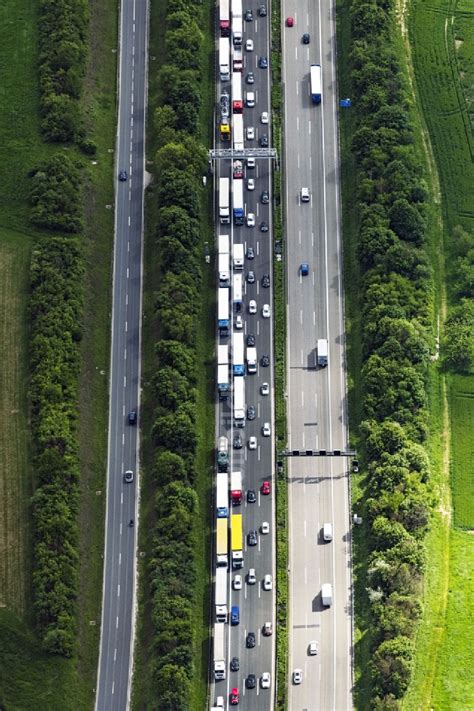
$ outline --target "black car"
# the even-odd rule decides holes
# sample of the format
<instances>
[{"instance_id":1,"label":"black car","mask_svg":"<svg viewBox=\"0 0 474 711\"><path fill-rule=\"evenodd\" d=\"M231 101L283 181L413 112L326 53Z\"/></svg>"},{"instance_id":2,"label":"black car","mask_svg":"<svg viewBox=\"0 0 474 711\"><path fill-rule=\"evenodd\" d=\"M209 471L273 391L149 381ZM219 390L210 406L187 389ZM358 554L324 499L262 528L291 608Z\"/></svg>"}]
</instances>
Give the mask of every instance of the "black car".
<instances>
[{"instance_id":1,"label":"black car","mask_svg":"<svg viewBox=\"0 0 474 711\"><path fill-rule=\"evenodd\" d=\"M262 276L261 283L262 287L267 288L271 287L270 286L270 276L269 274L265 274Z\"/></svg>"},{"instance_id":2,"label":"black car","mask_svg":"<svg viewBox=\"0 0 474 711\"><path fill-rule=\"evenodd\" d=\"M119 180L122 181L122 182L127 181L127 174L126 170L120 170L119 175Z\"/></svg>"},{"instance_id":3,"label":"black car","mask_svg":"<svg viewBox=\"0 0 474 711\"><path fill-rule=\"evenodd\" d=\"M255 275L253 271L249 271L246 276L246 280L249 284L253 284L255 281Z\"/></svg>"},{"instance_id":4,"label":"black car","mask_svg":"<svg viewBox=\"0 0 474 711\"><path fill-rule=\"evenodd\" d=\"M260 228L259 228L261 232L268 232L269 228L268 223L267 223L263 221L263 222L260 223Z\"/></svg>"},{"instance_id":5,"label":"black car","mask_svg":"<svg viewBox=\"0 0 474 711\"><path fill-rule=\"evenodd\" d=\"M258 15L261 17L266 17L267 15L267 9L265 5L260 5L258 9Z\"/></svg>"},{"instance_id":6,"label":"black car","mask_svg":"<svg viewBox=\"0 0 474 711\"><path fill-rule=\"evenodd\" d=\"M265 191L262 191L260 198L262 204L269 204L269 193L267 190L263 190Z\"/></svg>"},{"instance_id":7,"label":"black car","mask_svg":"<svg viewBox=\"0 0 474 711\"><path fill-rule=\"evenodd\" d=\"M254 689L256 685L256 677L254 674L250 674L247 676L246 683L246 687L249 689Z\"/></svg>"},{"instance_id":8,"label":"black car","mask_svg":"<svg viewBox=\"0 0 474 711\"><path fill-rule=\"evenodd\" d=\"M251 546L256 546L258 543L258 538L257 531L255 530L251 530L248 534L248 545Z\"/></svg>"},{"instance_id":9,"label":"black car","mask_svg":"<svg viewBox=\"0 0 474 711\"><path fill-rule=\"evenodd\" d=\"M238 433L234 435L233 442L233 448L236 449L241 449L243 445L242 440L242 436Z\"/></svg>"},{"instance_id":10,"label":"black car","mask_svg":"<svg viewBox=\"0 0 474 711\"><path fill-rule=\"evenodd\" d=\"M309 44L310 42L310 34L308 33L304 33L302 37L303 44Z\"/></svg>"},{"instance_id":11,"label":"black car","mask_svg":"<svg viewBox=\"0 0 474 711\"><path fill-rule=\"evenodd\" d=\"M254 248L249 246L246 251L246 258L250 260L254 259L255 254L254 252Z\"/></svg>"},{"instance_id":12,"label":"black car","mask_svg":"<svg viewBox=\"0 0 474 711\"><path fill-rule=\"evenodd\" d=\"M248 632L246 640L246 644L247 648L254 648L256 644L256 638L255 633L251 632Z\"/></svg>"},{"instance_id":13,"label":"black car","mask_svg":"<svg viewBox=\"0 0 474 711\"><path fill-rule=\"evenodd\" d=\"M246 343L248 347L254 347L255 345L255 336L252 334L248 334L247 336Z\"/></svg>"},{"instance_id":14,"label":"black car","mask_svg":"<svg viewBox=\"0 0 474 711\"><path fill-rule=\"evenodd\" d=\"M269 144L268 137L266 134L264 134L260 136L259 141L261 147L268 147Z\"/></svg>"},{"instance_id":15,"label":"black car","mask_svg":"<svg viewBox=\"0 0 474 711\"><path fill-rule=\"evenodd\" d=\"M268 62L267 57L263 56L262 55L259 59L259 67L262 68L268 68Z\"/></svg>"},{"instance_id":16,"label":"black car","mask_svg":"<svg viewBox=\"0 0 474 711\"><path fill-rule=\"evenodd\" d=\"M253 490L247 490L247 502L250 503L255 503L257 500L256 492Z\"/></svg>"},{"instance_id":17,"label":"black car","mask_svg":"<svg viewBox=\"0 0 474 711\"><path fill-rule=\"evenodd\" d=\"M266 367L268 367L270 364L270 360L268 355L262 355L261 360L261 366Z\"/></svg>"},{"instance_id":18,"label":"black car","mask_svg":"<svg viewBox=\"0 0 474 711\"><path fill-rule=\"evenodd\" d=\"M230 663L230 667L231 671L239 671L240 666L239 663L239 658L237 657L233 657Z\"/></svg>"},{"instance_id":19,"label":"black car","mask_svg":"<svg viewBox=\"0 0 474 711\"><path fill-rule=\"evenodd\" d=\"M137 412L136 410L132 410L131 412L130 410L128 417L128 421L129 425L136 425L137 423Z\"/></svg>"},{"instance_id":20,"label":"black car","mask_svg":"<svg viewBox=\"0 0 474 711\"><path fill-rule=\"evenodd\" d=\"M246 83L249 84L254 84L255 80L253 72L248 72L246 76Z\"/></svg>"},{"instance_id":21,"label":"black car","mask_svg":"<svg viewBox=\"0 0 474 711\"><path fill-rule=\"evenodd\" d=\"M241 302L237 302L236 304L235 302L235 309L236 313L241 313L242 311L242 304Z\"/></svg>"},{"instance_id":22,"label":"black car","mask_svg":"<svg viewBox=\"0 0 474 711\"><path fill-rule=\"evenodd\" d=\"M247 409L247 419L250 420L254 420L256 416L256 411L254 406L248 406Z\"/></svg>"},{"instance_id":23,"label":"black car","mask_svg":"<svg viewBox=\"0 0 474 711\"><path fill-rule=\"evenodd\" d=\"M253 13L251 9L245 11L245 20L248 22L253 21Z\"/></svg>"}]
</instances>

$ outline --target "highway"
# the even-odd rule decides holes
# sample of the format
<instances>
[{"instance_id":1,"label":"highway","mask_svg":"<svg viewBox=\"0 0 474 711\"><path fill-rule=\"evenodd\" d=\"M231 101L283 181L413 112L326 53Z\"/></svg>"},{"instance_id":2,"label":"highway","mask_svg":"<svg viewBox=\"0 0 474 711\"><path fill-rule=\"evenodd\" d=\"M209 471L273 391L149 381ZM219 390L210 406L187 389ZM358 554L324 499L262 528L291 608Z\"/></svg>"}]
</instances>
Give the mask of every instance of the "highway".
<instances>
[{"instance_id":1,"label":"highway","mask_svg":"<svg viewBox=\"0 0 474 711\"><path fill-rule=\"evenodd\" d=\"M282 27L284 103L287 296L287 383L288 449L343 450L348 447L345 370L341 238L339 198L338 108L336 78L335 27L335 3L286 0L282 10L282 25L288 16L294 19L294 27ZM351 556L348 460L338 457L289 458L289 671L288 682L290 711L344 711L352 708L352 637ZM309 89L310 64L322 65L322 104L312 105ZM328 338L329 354L327 368L315 367L317 338ZM320 588L325 582L332 584L333 604L323 608ZM333 541L322 541L323 523L333 523ZM311 202L301 202L301 187L310 188ZM295 668L302 671L302 683L294 685L292 675ZM311 641L317 642L319 653L310 656L308 647ZM301 263L309 263L309 274L303 277L300 268ZM302 33L310 33L310 44L303 44Z\"/></svg>"},{"instance_id":2,"label":"highway","mask_svg":"<svg viewBox=\"0 0 474 711\"><path fill-rule=\"evenodd\" d=\"M244 429L238 430L233 427L232 399L217 405L216 437L226 433L231 448L235 432L241 431L244 445L241 449L232 449L230 471L242 471L244 495L241 506L233 509L243 513L244 529L244 569L229 572L229 582L233 579L235 573L243 575L243 588L239 591L230 588L229 606L238 605L240 609L240 625L234 626L228 625L226 680L211 685L211 706L219 695L224 696L227 709L232 688L238 688L240 696L239 708L257 711L273 708L275 655L275 636L262 636L264 622L271 622L274 630L275 590L264 591L262 582L265 575L270 574L275 582L274 525L275 510L274 487L274 452L273 343L272 318L263 318L261 312L263 305L268 303L273 311L273 303L271 187L271 163L269 159L257 159L255 168L244 168L244 214L255 213L256 227L228 225L216 225L218 233L230 233L232 241L254 249L256 257L252 260L246 258L243 273L245 283L242 314L245 338L252 333L255 337L259 364L257 374L246 374L246 406L256 407L256 418L251 421L247 420ZM271 147L271 126L260 123L261 112L270 111L270 69L263 69L258 66L260 56L270 57L269 40L270 18L257 16L257 5L244 6L253 10L253 22L244 22L243 44L250 38L254 40L254 51L244 51L244 65L242 75L242 91L255 91L256 103L254 108L244 107L244 127L254 126L256 139L245 141L245 148L258 147L262 133L269 135ZM249 530L258 530L258 546L250 547L246 544ZM263 672L271 673L271 689L261 689L260 680ZM230 165L228 159L217 166L220 175L230 175ZM246 638L249 631L256 634L256 647L246 648ZM246 584L249 568L256 568L256 585ZM262 495L260 488L265 479L271 482L271 495ZM272 437L262 437L261 428L266 421L271 424ZM240 670L235 672L230 671L229 664L233 657L239 657ZM256 688L246 688L246 680L249 674L256 674ZM247 445L249 436L257 436L257 450L249 450ZM257 314L248 314L248 305L251 298L257 301ZM270 523L270 534L261 536L259 529L264 521ZM217 81L217 102L223 87L230 91L230 82L225 83ZM246 494L249 489L257 493L257 503L248 503ZM270 204L261 204L262 190L270 190ZM265 382L270 383L270 395L260 395L260 386ZM252 86L245 83L248 71L254 72L255 82ZM270 275L270 288L263 287L261 281L263 274ZM255 189L251 191L247 189L247 178L255 179ZM258 227L263 220L271 229L263 234ZM255 275L255 282L250 284L245 279L251 269ZM261 366L261 355L269 356L270 366ZM232 342L228 339L218 339L218 343Z\"/></svg>"},{"instance_id":3,"label":"highway","mask_svg":"<svg viewBox=\"0 0 474 711\"><path fill-rule=\"evenodd\" d=\"M113 276L109 414L109 426L103 594L100 648L95 711L123 711L129 707L133 653L136 587L136 556L139 460L139 426L129 424L128 415L132 410L139 411L143 212L148 2L144 0L132 0L121 4L120 34L118 122L115 167L116 192L115 203L115 238ZM134 472L134 481L126 484L124 476L127 469ZM119 171L127 172L127 180L119 181ZM128 525L131 519L135 522L134 528Z\"/></svg>"}]
</instances>

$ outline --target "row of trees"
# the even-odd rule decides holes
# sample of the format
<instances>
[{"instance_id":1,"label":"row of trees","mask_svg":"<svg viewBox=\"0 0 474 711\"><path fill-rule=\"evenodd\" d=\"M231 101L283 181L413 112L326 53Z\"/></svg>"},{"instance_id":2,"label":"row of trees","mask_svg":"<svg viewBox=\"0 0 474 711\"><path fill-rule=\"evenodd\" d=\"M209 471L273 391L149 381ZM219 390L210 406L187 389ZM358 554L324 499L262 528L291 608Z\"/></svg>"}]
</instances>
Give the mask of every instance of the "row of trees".
<instances>
[{"instance_id":1,"label":"row of trees","mask_svg":"<svg viewBox=\"0 0 474 711\"><path fill-rule=\"evenodd\" d=\"M423 540L434 499L430 488L428 459L423 445L427 432L427 412L426 377L432 340L432 279L425 247L427 224L427 192L414 144L408 95L398 56L398 38L395 0L372 3L361 0L353 0L351 7L352 50L350 55L352 84L357 106L357 126L352 138L352 150L357 168L357 196L360 209L358 251L362 274L362 291L364 419L361 425L367 463L366 504L370 530L370 554L367 563L368 594L371 603L372 629L371 671L373 695L371 709L397 709L411 679L414 650L413 641L421 611L420 596L425 560Z\"/></svg>"},{"instance_id":2,"label":"row of trees","mask_svg":"<svg viewBox=\"0 0 474 711\"><path fill-rule=\"evenodd\" d=\"M167 62L159 71L160 107L156 109L154 123L159 147L155 159L157 182L158 221L157 232L161 280L155 303L155 311L161 339L156 344L157 366L152 386L155 409L152 436L155 452L153 474L156 487L155 509L157 522L153 532L153 555L149 566L154 630L152 645L153 659L152 670L156 709L183 711L189 708L194 670L195 625L194 620L196 567L195 558L195 522L198 511L198 500L194 489L196 436L196 328L200 307L201 272L197 248L200 237L199 212L201 177L207 166L205 152L196 140L200 99L199 88L202 35L198 25L202 13L200 3L181 0L170 0L167 6L165 43Z\"/></svg>"},{"instance_id":3,"label":"row of trees","mask_svg":"<svg viewBox=\"0 0 474 711\"><path fill-rule=\"evenodd\" d=\"M65 154L56 154L30 173L32 184L30 192L30 200L32 205L31 218L32 223L39 227L55 231L70 233L79 233L83 227L82 213L83 177L80 167L75 161Z\"/></svg>"},{"instance_id":4,"label":"row of trees","mask_svg":"<svg viewBox=\"0 0 474 711\"><path fill-rule=\"evenodd\" d=\"M40 44L39 65L41 126L46 140L56 142L66 142L76 140L83 133L79 101L81 94L88 48L89 4L87 0L39 0L39 30Z\"/></svg>"},{"instance_id":5,"label":"row of trees","mask_svg":"<svg viewBox=\"0 0 474 711\"><path fill-rule=\"evenodd\" d=\"M30 393L35 472L37 485L32 500L34 527L33 584L35 617L44 648L49 652L70 656L74 648L76 629L75 610L78 582L78 531L77 524L79 467L77 437L77 424L78 382L80 370L80 348L83 307L83 259L79 245L62 237L42 240L33 252L31 267L31 296L30 305L31 327L30 353L31 369Z\"/></svg>"}]
</instances>

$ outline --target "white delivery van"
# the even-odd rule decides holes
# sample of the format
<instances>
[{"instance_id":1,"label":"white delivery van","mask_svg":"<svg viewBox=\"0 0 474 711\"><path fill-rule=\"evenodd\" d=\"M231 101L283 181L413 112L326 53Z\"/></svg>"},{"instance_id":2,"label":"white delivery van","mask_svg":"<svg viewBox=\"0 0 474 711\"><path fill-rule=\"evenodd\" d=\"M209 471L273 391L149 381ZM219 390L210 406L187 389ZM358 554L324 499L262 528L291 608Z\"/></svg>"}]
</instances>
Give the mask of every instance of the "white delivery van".
<instances>
[{"instance_id":1,"label":"white delivery van","mask_svg":"<svg viewBox=\"0 0 474 711\"><path fill-rule=\"evenodd\" d=\"M322 585L321 591L322 605L327 607L331 606L333 601L332 584L326 583Z\"/></svg>"},{"instance_id":2,"label":"white delivery van","mask_svg":"<svg viewBox=\"0 0 474 711\"><path fill-rule=\"evenodd\" d=\"M324 523L323 526L323 540L326 542L332 541L333 535L333 531L332 524L330 523Z\"/></svg>"}]
</instances>

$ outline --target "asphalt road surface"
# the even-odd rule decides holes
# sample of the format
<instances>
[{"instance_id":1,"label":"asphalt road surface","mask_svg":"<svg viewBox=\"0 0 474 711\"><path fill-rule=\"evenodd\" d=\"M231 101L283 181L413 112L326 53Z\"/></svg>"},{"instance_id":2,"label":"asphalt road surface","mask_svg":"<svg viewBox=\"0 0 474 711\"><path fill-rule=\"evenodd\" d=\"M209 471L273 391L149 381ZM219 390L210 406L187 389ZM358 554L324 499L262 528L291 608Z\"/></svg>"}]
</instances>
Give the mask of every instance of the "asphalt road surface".
<instances>
[{"instance_id":1,"label":"asphalt road surface","mask_svg":"<svg viewBox=\"0 0 474 711\"><path fill-rule=\"evenodd\" d=\"M335 3L286 0L282 15L294 17L294 26L283 28L283 71L285 114L285 138L287 305L288 324L287 367L288 449L346 449L348 445L346 398L342 274L339 198L338 109L336 88ZM289 522L290 544L289 570L290 598L289 636L289 710L294 711L345 711L352 708L352 635L351 556L348 475L349 462L342 458L289 458ZM312 105L309 89L310 64L322 65L323 91L321 105ZM327 368L315 367L317 338L327 338L329 343L329 361ZM322 607L321 585L329 582L334 590L332 607ZM322 542L322 527L325 522L333 523L333 541ZM310 187L310 203L301 203L301 187ZM302 670L302 683L295 686L292 677L294 669ZM308 648L311 641L317 641L318 655L309 655ZM309 263L309 276L301 276L300 264ZM310 32L310 44L302 44L302 33Z\"/></svg>"},{"instance_id":2,"label":"asphalt road surface","mask_svg":"<svg viewBox=\"0 0 474 711\"><path fill-rule=\"evenodd\" d=\"M244 448L232 451L230 471L242 471L244 496L241 507L233 509L243 513L244 546L244 569L229 572L229 584L236 573L242 575L244 583L241 591L235 591L230 584L229 611L232 604L240 607L240 625L232 627L228 624L227 645L227 680L211 684L211 706L219 695L224 696L227 708L232 688L237 687L240 695L239 708L257 711L273 708L274 686L275 635L267 637L262 635L262 626L269 620L275 629L275 590L264 592L262 584L263 576L270 573L275 582L274 518L273 369L273 297L271 205L260 204L261 190L269 190L271 199L271 160L258 158L254 169L245 168L244 183L250 177L255 179L255 191L244 190L244 214L252 212L256 217L256 227L217 225L218 234L230 233L233 243L244 243L245 249L251 245L255 251L255 259L245 259L244 280L249 270L255 271L255 284L245 282L242 313L245 337L249 334L255 335L259 363L257 374L246 375L246 406L253 405L256 409L256 420L246 422L242 432ZM270 69L259 69L258 62L260 56L266 56L270 61L269 39L270 17L260 18L257 14L258 3L244 6L253 10L254 21L244 23L243 43L250 38L254 40L254 51L244 53L244 68L242 74L243 93L250 89L256 93L256 107L244 109L244 127L254 126L256 139L244 142L246 148L257 147L259 138L264 132L271 137L271 127L260 123L261 112L270 110ZM233 434L238 430L233 428L232 404L230 400L217 406L216 436L226 434L232 447ZM258 546L252 547L247 546L247 533L255 528L259 533ZM263 672L271 673L271 689L261 689L260 679ZM252 649L245 648L248 631L256 633L256 646ZM221 175L231 175L229 161L221 161L217 169ZM271 481L271 493L268 497L260 493L261 483L266 480ZM258 683L254 689L247 689L245 683L249 674L255 674ZM247 585L248 568L255 568L257 581L255 585ZM252 504L245 501L248 488L257 491L257 502ZM239 657L240 671L232 672L228 666L232 657ZM272 437L263 437L260 430L265 422L271 423ZM272 319L262 318L261 310L265 303L272 307ZM250 452L247 445L248 438L253 435L257 436L258 448ZM255 299L257 303L257 315L248 314L249 299ZM270 396L260 395L260 386L265 382L270 383ZM270 274L271 288L261 287L262 274ZM260 535L260 526L265 521L270 524L270 535ZM270 367L262 367L259 360L263 354L270 356ZM256 81L253 85L247 85L244 78L252 70ZM265 220L270 226L270 232L260 233L259 224ZM222 87L230 91L230 84L217 81L218 98ZM218 339L218 343L226 343L225 339Z\"/></svg>"},{"instance_id":3,"label":"asphalt road surface","mask_svg":"<svg viewBox=\"0 0 474 711\"><path fill-rule=\"evenodd\" d=\"M128 424L128 412L139 409L141 300L145 124L147 29L147 0L128 0L122 3L120 34L118 127L116 153L115 249L114 254L110 380L108 464L107 471L107 498L103 598L99 665L96 698L96 711L123 711L129 706L134 630L135 584L138 495L138 427ZM128 469L134 471L134 481L126 484L123 476ZM118 175L121 170L127 171L127 181L118 181ZM131 519L135 522L134 528L128 525Z\"/></svg>"}]
</instances>

